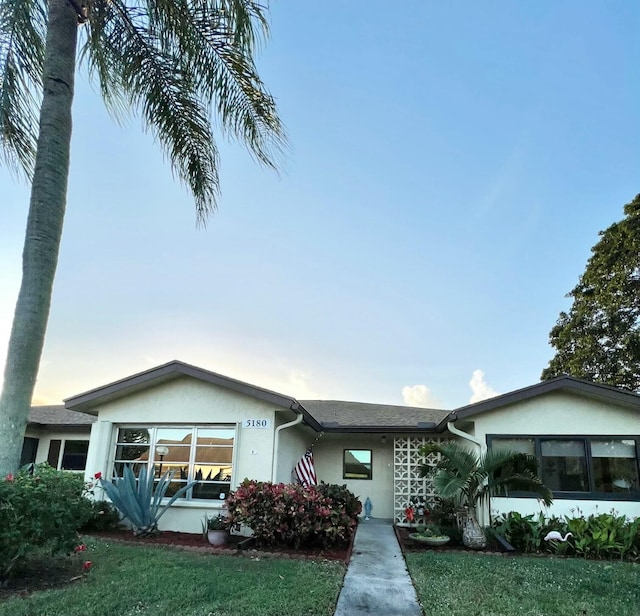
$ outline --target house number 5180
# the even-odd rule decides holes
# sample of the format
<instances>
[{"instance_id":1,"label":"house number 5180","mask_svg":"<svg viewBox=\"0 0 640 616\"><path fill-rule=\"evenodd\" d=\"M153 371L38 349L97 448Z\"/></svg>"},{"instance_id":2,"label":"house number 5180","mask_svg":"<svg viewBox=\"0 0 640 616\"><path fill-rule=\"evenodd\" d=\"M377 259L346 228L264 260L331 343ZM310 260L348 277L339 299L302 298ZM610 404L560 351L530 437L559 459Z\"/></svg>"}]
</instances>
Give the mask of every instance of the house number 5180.
<instances>
[{"instance_id":1,"label":"house number 5180","mask_svg":"<svg viewBox=\"0 0 640 616\"><path fill-rule=\"evenodd\" d=\"M271 420L267 419L245 419L243 422L243 428L269 428L270 426Z\"/></svg>"}]
</instances>

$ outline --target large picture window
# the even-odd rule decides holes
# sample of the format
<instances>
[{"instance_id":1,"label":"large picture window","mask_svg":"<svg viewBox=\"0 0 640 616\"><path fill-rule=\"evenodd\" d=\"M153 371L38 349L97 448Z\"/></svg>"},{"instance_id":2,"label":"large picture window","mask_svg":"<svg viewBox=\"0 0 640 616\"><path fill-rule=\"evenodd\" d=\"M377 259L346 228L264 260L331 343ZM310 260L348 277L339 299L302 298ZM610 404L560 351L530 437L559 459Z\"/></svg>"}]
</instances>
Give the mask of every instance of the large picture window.
<instances>
[{"instance_id":1,"label":"large picture window","mask_svg":"<svg viewBox=\"0 0 640 616\"><path fill-rule=\"evenodd\" d=\"M155 475L157 480L167 471L173 471L174 475L166 496L171 496L187 482L198 481L197 485L189 490L185 498L194 499L223 500L228 495L231 485L233 465L233 451L235 439L235 426L187 427L156 426L158 427L122 427L118 430L114 464L114 475L122 476L125 464L131 465L136 476L140 469L151 463L155 464Z\"/></svg>"},{"instance_id":2,"label":"large picture window","mask_svg":"<svg viewBox=\"0 0 640 616\"><path fill-rule=\"evenodd\" d=\"M488 443L491 448L514 450L534 455L538 465L538 473L542 480L553 492L555 498L594 498L606 500L640 500L639 438L633 437L612 437L595 436L557 437L553 436L517 437L495 435L488 437Z\"/></svg>"}]
</instances>

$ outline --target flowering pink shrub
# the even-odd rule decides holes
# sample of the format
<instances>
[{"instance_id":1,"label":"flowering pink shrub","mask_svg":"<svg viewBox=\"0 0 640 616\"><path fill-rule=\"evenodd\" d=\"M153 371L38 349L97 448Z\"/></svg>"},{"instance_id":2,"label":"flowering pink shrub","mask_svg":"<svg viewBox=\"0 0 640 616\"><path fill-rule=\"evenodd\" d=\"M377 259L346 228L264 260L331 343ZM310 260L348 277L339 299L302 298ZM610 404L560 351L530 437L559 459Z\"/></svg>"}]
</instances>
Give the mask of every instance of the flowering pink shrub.
<instances>
[{"instance_id":1,"label":"flowering pink shrub","mask_svg":"<svg viewBox=\"0 0 640 616\"><path fill-rule=\"evenodd\" d=\"M306 546L320 546L325 547L349 541L357 523L357 515L362 507L354 495L344 488L337 486L329 486L304 488L297 484L276 484L245 479L238 489L227 497L227 503L231 525L243 524L252 529L257 542L262 545L280 545L297 547ZM331 498L328 488L336 488L335 493L340 494L340 498Z\"/></svg>"}]
</instances>

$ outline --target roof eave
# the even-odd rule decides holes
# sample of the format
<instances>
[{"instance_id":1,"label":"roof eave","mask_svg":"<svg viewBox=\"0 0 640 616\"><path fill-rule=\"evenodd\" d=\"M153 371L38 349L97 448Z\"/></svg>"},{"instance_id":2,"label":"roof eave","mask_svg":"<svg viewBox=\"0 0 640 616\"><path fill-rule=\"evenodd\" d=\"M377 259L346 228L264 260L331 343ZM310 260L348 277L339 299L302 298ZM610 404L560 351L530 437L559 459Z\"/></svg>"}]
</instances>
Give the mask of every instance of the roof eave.
<instances>
[{"instance_id":1,"label":"roof eave","mask_svg":"<svg viewBox=\"0 0 640 616\"><path fill-rule=\"evenodd\" d=\"M429 433L436 432L438 426L433 422L424 422L423 425L391 425L387 426L381 425L343 425L321 424L321 429L325 434L334 433L369 433L373 434L406 433Z\"/></svg>"},{"instance_id":2,"label":"roof eave","mask_svg":"<svg viewBox=\"0 0 640 616\"><path fill-rule=\"evenodd\" d=\"M297 401L293 398L259 387L187 364L175 360L168 363L105 385L64 400L66 408L93 414L98 414L93 408L100 404L124 397L153 385L158 385L186 375L211 384L220 386L245 395L259 399L286 409L296 410Z\"/></svg>"},{"instance_id":3,"label":"roof eave","mask_svg":"<svg viewBox=\"0 0 640 616\"><path fill-rule=\"evenodd\" d=\"M640 395L606 385L586 381L569 376L562 376L551 380L545 381L502 395L456 409L451 414L457 419L463 419L552 392L559 391L567 391L591 398L615 403L630 408L640 409Z\"/></svg>"}]
</instances>

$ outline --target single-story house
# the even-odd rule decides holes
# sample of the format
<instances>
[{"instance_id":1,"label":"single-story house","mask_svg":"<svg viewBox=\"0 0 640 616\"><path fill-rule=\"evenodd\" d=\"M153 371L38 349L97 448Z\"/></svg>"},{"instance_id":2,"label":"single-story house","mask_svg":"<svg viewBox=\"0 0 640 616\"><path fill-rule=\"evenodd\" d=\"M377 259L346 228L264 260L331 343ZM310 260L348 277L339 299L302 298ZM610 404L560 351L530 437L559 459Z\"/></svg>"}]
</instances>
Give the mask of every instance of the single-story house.
<instances>
[{"instance_id":1,"label":"single-story house","mask_svg":"<svg viewBox=\"0 0 640 616\"><path fill-rule=\"evenodd\" d=\"M462 438L482 452L489 447L506 447L535 454L542 478L554 492L554 504L545 512L552 514L607 512L613 509L630 517L640 516L640 395L564 376L454 410L433 409L341 401L299 400L178 361L174 361L69 398L61 412L75 441L79 429L68 412L88 416L81 429L91 429L85 469L86 476L120 474L126 463L138 468L153 462L161 470L175 470L173 490L195 478L199 483L162 518L160 528L198 533L203 515L220 509L228 492L246 478L278 482L292 482L294 466L311 446L318 480L345 485L363 500L370 498L373 516L405 521L405 508L411 500L434 498L430 481L420 477L418 449L425 443ZM525 494L514 494L507 498L493 498L491 512L517 511L527 513L544 510L543 506ZM68 440L61 425L44 422L52 436L39 436L38 459L59 440L58 467L63 467ZM30 424L27 437L37 437L37 424Z\"/></svg>"}]
</instances>

